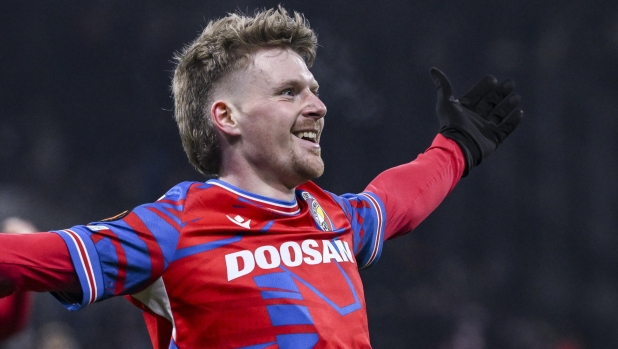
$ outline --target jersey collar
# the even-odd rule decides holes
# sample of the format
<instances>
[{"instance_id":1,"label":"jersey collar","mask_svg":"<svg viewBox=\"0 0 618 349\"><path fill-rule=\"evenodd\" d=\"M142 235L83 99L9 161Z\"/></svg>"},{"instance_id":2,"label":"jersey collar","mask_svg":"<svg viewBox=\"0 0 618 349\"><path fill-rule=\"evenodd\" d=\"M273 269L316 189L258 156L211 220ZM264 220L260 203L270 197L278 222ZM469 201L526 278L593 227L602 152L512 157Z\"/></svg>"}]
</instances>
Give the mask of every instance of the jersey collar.
<instances>
[{"instance_id":1,"label":"jersey collar","mask_svg":"<svg viewBox=\"0 0 618 349\"><path fill-rule=\"evenodd\" d=\"M291 201L278 200L246 191L233 185L218 179L210 179L205 183L219 187L234 194L239 196L239 199L244 199L257 206L266 209L285 215L295 215L299 213L300 209L296 199L296 197Z\"/></svg>"}]
</instances>

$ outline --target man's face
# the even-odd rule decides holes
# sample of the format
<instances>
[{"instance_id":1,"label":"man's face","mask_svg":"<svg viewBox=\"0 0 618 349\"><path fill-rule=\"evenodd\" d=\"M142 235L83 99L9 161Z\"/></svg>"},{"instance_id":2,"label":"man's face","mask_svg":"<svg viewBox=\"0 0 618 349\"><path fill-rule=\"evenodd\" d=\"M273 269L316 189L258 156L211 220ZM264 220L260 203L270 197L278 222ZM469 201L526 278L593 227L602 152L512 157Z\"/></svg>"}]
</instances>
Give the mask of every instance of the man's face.
<instances>
[{"instance_id":1,"label":"man's face","mask_svg":"<svg viewBox=\"0 0 618 349\"><path fill-rule=\"evenodd\" d=\"M317 96L318 84L300 56L291 50L278 48L260 50L254 54L253 62L236 76L234 85L238 86L233 103L240 132L239 143L236 149L243 160L260 179L273 185L291 188L320 176L324 170L319 141L324 125L325 106Z\"/></svg>"}]
</instances>

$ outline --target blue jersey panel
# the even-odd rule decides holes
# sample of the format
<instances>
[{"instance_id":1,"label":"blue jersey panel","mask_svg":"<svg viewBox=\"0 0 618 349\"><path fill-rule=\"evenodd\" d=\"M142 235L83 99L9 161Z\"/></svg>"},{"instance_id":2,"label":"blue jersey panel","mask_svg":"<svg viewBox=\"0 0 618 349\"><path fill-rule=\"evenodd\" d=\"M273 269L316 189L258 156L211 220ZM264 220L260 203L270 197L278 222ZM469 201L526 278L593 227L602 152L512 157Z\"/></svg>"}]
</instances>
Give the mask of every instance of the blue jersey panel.
<instances>
[{"instance_id":1,"label":"blue jersey panel","mask_svg":"<svg viewBox=\"0 0 618 349\"><path fill-rule=\"evenodd\" d=\"M172 260L174 256L183 224L180 217L184 206L184 200L192 182L184 182L172 188L157 202L139 206L129 213L116 220L96 222L56 232L63 237L67 245L83 291L83 298L79 302L71 299L62 293L53 295L66 307L74 311L88 304L106 299L113 296L138 292L160 276Z\"/></svg>"},{"instance_id":2,"label":"blue jersey panel","mask_svg":"<svg viewBox=\"0 0 618 349\"><path fill-rule=\"evenodd\" d=\"M364 192L359 194L345 194L341 196L331 195L339 204L342 208L349 220L353 231L354 249L359 269L361 269L371 266L379 257L382 250L384 239L384 232L386 216L382 201L374 193Z\"/></svg>"},{"instance_id":3,"label":"blue jersey panel","mask_svg":"<svg viewBox=\"0 0 618 349\"><path fill-rule=\"evenodd\" d=\"M103 298L104 282L103 274L95 245L91 239L89 230L83 227L74 227L73 229L69 229L58 231L53 231L61 236L65 242L69 251L77 275L82 288L83 295L81 300L74 299L69 295L61 293L52 293L52 295L60 301L63 306L70 310L75 311L98 300Z\"/></svg>"}]
</instances>

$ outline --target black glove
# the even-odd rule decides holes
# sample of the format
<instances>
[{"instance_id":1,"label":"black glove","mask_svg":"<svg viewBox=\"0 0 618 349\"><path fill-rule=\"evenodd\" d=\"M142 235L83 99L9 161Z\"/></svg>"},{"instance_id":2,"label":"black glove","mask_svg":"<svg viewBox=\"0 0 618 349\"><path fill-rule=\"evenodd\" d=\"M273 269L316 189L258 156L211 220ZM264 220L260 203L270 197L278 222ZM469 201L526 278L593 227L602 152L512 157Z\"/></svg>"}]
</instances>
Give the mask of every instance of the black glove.
<instances>
[{"instance_id":1,"label":"black glove","mask_svg":"<svg viewBox=\"0 0 618 349\"><path fill-rule=\"evenodd\" d=\"M521 99L519 95L513 92L515 85L513 81L507 80L499 84L494 76L487 76L480 81L458 100L453 97L452 87L446 75L436 68L431 68L431 74L438 91L436 108L441 127L439 131L442 135L455 141L461 148L466 159L466 167L463 176L467 176L470 170L479 164L493 152L498 146L519 124L523 115L523 111L515 108Z\"/></svg>"}]
</instances>

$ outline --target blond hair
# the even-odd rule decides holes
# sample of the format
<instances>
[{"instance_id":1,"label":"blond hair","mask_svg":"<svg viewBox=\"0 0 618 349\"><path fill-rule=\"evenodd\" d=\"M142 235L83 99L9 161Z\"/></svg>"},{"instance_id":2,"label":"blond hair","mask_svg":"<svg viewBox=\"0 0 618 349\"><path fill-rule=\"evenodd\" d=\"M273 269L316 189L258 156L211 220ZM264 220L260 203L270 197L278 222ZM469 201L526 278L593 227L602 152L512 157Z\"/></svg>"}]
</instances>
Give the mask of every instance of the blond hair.
<instances>
[{"instance_id":1,"label":"blond hair","mask_svg":"<svg viewBox=\"0 0 618 349\"><path fill-rule=\"evenodd\" d=\"M276 47L289 48L301 56L310 68L315 58L317 45L317 38L304 16L296 12L290 17L285 9L280 6L278 8L255 12L254 16L247 16L240 13L232 14L220 19L211 21L199 36L174 57L177 63L172 83L172 89L174 100L174 116L178 125L183 147L191 163L202 173L208 175L218 175L221 164L221 153L214 128L210 118L210 105L213 101L213 93L219 82L225 77L247 66L250 61L250 55L261 48Z\"/></svg>"}]
</instances>

